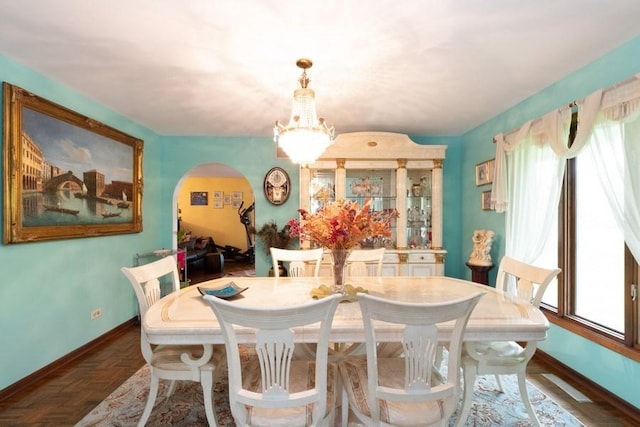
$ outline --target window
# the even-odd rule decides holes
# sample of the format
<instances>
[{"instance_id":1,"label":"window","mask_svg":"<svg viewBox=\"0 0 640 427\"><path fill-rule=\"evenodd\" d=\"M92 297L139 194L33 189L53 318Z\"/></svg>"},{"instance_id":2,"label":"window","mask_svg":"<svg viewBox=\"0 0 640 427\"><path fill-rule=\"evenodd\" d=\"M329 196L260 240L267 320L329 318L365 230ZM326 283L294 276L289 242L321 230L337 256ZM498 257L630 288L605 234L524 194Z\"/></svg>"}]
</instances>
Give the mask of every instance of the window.
<instances>
[{"instance_id":1,"label":"window","mask_svg":"<svg viewBox=\"0 0 640 427\"><path fill-rule=\"evenodd\" d=\"M640 251L640 100L640 77L635 77L606 89L598 90L576 103L551 111L539 119L526 122L518 129L496 136L496 173L491 197L497 212L505 212L505 253L527 261L546 266L558 265L563 272L543 296L542 307L549 313L549 321L640 362L640 317L638 307L638 287Z\"/></svg>"},{"instance_id":2,"label":"window","mask_svg":"<svg viewBox=\"0 0 640 427\"><path fill-rule=\"evenodd\" d=\"M543 298L542 306L549 314L549 320L635 360L640 360L637 303L631 296L638 281L638 266L625 245L623 229L617 221L608 201L606 192L611 190L603 188L598 175L597 167L615 167L615 164L604 164L600 158L596 163L591 150L583 150L576 158L567 161L557 224L550 231L550 236L542 255L535 263L541 265L559 265L563 272L556 285L550 285Z\"/></svg>"}]
</instances>

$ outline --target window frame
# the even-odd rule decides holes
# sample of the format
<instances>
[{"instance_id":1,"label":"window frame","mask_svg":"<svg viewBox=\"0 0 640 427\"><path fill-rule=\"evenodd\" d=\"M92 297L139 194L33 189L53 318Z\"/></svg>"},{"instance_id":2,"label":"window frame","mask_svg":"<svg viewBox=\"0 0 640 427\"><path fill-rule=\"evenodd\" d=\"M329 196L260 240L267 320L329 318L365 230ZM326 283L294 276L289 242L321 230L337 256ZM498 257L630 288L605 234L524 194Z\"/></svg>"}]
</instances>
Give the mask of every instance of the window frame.
<instances>
[{"instance_id":1,"label":"window frame","mask_svg":"<svg viewBox=\"0 0 640 427\"><path fill-rule=\"evenodd\" d=\"M625 330L623 334L617 333L579 316L573 314L573 305L575 289L575 259L573 251L575 247L576 225L575 218L576 214L575 197L576 169L574 159L569 159L567 163L561 194L558 215L558 263L563 272L558 278L558 295L557 308L542 303L541 308L550 322L603 346L635 361L640 362L640 337L638 337L639 324L638 311L638 301L633 301L631 294L633 284L638 284L639 273L640 269L629 249L625 244L625 268L624 279L625 299L624 303L625 317L624 326ZM571 133L570 140L574 139Z\"/></svg>"}]
</instances>

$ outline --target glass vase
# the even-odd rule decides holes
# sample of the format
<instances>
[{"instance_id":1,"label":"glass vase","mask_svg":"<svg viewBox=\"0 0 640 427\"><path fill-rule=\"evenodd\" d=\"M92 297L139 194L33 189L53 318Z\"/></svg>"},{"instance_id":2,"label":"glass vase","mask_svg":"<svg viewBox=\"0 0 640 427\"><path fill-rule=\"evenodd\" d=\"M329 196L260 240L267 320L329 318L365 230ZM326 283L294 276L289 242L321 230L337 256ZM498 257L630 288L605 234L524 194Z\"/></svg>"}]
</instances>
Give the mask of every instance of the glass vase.
<instances>
[{"instance_id":1,"label":"glass vase","mask_svg":"<svg viewBox=\"0 0 640 427\"><path fill-rule=\"evenodd\" d=\"M352 250L346 249L334 249L331 251L333 259L333 293L344 294L344 289L345 281L347 273L347 260L351 251Z\"/></svg>"}]
</instances>

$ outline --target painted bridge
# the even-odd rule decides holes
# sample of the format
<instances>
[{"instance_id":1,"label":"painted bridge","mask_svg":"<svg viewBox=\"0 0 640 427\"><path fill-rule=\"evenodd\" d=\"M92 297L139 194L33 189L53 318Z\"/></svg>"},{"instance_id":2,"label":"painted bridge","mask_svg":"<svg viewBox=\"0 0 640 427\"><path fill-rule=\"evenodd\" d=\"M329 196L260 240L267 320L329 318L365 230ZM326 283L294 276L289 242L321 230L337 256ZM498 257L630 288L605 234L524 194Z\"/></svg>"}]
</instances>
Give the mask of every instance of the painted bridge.
<instances>
[{"instance_id":1,"label":"painted bridge","mask_svg":"<svg viewBox=\"0 0 640 427\"><path fill-rule=\"evenodd\" d=\"M44 191L57 191L62 189L67 183L72 182L77 184L82 189L84 182L77 177L70 171L63 174L55 176L44 185Z\"/></svg>"}]
</instances>

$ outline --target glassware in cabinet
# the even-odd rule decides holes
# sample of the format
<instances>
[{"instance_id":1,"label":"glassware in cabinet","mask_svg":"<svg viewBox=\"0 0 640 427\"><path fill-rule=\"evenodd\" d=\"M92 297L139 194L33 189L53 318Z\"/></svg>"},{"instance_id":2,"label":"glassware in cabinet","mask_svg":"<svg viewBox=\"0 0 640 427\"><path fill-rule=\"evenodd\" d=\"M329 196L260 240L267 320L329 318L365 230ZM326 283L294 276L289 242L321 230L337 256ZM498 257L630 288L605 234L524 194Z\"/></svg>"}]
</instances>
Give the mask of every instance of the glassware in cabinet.
<instances>
[{"instance_id":1,"label":"glassware in cabinet","mask_svg":"<svg viewBox=\"0 0 640 427\"><path fill-rule=\"evenodd\" d=\"M407 196L406 213L407 217L406 238L408 247L421 249L430 248L432 239L431 228L432 204L431 194L432 190L431 175L431 170L411 170L408 172L407 185Z\"/></svg>"},{"instance_id":2,"label":"glassware in cabinet","mask_svg":"<svg viewBox=\"0 0 640 427\"><path fill-rule=\"evenodd\" d=\"M395 210L397 205L396 194L396 181L395 170L381 169L347 169L345 183L345 199L357 201L361 206L365 200L370 198L372 202L371 206L373 211L380 211L391 212ZM377 248L384 247L390 249L395 248L397 239L397 223L394 217L391 224L392 235L387 238L378 238L363 242L362 247Z\"/></svg>"},{"instance_id":3,"label":"glassware in cabinet","mask_svg":"<svg viewBox=\"0 0 640 427\"><path fill-rule=\"evenodd\" d=\"M336 200L335 185L335 170L331 169L310 169L309 194L310 197L308 211L314 212L327 203Z\"/></svg>"}]
</instances>

